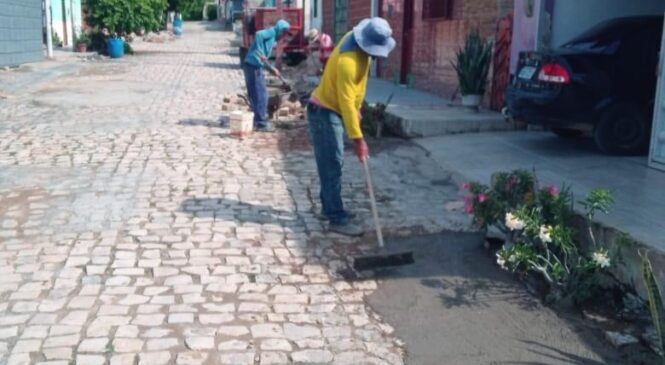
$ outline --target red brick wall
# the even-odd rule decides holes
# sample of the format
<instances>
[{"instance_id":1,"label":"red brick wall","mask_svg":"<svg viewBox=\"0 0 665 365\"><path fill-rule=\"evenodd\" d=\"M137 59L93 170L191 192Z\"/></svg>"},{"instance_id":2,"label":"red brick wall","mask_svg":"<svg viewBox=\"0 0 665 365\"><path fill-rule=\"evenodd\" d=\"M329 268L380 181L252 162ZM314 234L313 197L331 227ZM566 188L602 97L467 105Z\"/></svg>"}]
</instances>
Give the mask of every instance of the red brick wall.
<instances>
[{"instance_id":1,"label":"red brick wall","mask_svg":"<svg viewBox=\"0 0 665 365\"><path fill-rule=\"evenodd\" d=\"M452 96L457 87L457 78L450 62L454 60L456 51L463 43L467 32L473 27L478 27L484 37L493 38L498 17L499 1L504 7L506 0L455 0L453 11L453 18L449 20L433 20L423 19L423 0L415 0L414 17L414 33L413 56L411 73L413 74L416 88L432 92L447 98ZM402 32L404 11L403 6L404 0L384 0L383 9L384 17L391 23L398 45L388 60L382 62L381 77L392 80L395 74L399 74L402 55ZM389 16L389 5L393 5L393 17Z\"/></svg>"},{"instance_id":2,"label":"red brick wall","mask_svg":"<svg viewBox=\"0 0 665 365\"><path fill-rule=\"evenodd\" d=\"M362 20L371 16L371 0L348 0L348 30L350 30Z\"/></svg>"},{"instance_id":3,"label":"red brick wall","mask_svg":"<svg viewBox=\"0 0 665 365\"><path fill-rule=\"evenodd\" d=\"M322 0L323 20L323 32L332 36L334 35L334 0Z\"/></svg>"},{"instance_id":4,"label":"red brick wall","mask_svg":"<svg viewBox=\"0 0 665 365\"><path fill-rule=\"evenodd\" d=\"M433 20L423 19L423 0L414 0L414 33L412 69L416 88L432 92L450 99L457 87L457 78L451 64L457 50L463 43L467 32L477 26L482 36L493 39L501 9L512 8L512 0L455 0L453 10L453 18L449 20ZM381 60L379 72L382 78L391 80L400 73L404 45L402 39L404 15L404 0L382 0L381 15L390 23L397 45L388 60ZM371 15L371 0L348 0L349 6L348 23L349 29L363 19ZM324 30L330 34L334 34L333 30L334 10L334 0L324 0Z\"/></svg>"}]
</instances>

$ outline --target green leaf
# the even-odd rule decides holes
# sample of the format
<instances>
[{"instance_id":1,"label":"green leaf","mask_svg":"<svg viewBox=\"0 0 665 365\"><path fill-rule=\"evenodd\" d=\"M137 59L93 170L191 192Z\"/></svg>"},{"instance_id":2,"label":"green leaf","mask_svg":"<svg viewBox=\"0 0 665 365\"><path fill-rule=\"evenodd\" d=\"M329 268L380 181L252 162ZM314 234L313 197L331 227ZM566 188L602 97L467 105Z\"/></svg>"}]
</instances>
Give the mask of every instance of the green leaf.
<instances>
[{"instance_id":1,"label":"green leaf","mask_svg":"<svg viewBox=\"0 0 665 365\"><path fill-rule=\"evenodd\" d=\"M654 326L656 327L656 331L660 341L661 349L665 350L665 313L663 309L663 298L655 277L652 266L647 254L645 253L642 258L642 273L645 286L647 291L650 310Z\"/></svg>"}]
</instances>

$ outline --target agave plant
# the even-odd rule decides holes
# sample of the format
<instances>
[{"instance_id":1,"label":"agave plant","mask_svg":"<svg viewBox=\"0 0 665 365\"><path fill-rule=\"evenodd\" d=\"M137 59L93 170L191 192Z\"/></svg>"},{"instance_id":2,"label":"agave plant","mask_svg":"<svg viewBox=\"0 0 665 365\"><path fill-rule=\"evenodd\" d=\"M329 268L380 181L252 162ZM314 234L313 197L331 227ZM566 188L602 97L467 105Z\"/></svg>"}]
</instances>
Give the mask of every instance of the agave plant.
<instances>
[{"instance_id":1,"label":"agave plant","mask_svg":"<svg viewBox=\"0 0 665 365\"><path fill-rule=\"evenodd\" d=\"M481 37L478 30L474 29L467 35L464 46L457 51L455 60L452 65L456 72L458 77L460 91L462 95L480 95L484 94L490 65L493 45L491 41L484 41Z\"/></svg>"},{"instance_id":2,"label":"agave plant","mask_svg":"<svg viewBox=\"0 0 665 365\"><path fill-rule=\"evenodd\" d=\"M660 344L662 350L665 351L665 312L663 306L663 298L655 277L652 266L647 254L642 254L642 273L645 286L647 291L650 311L652 318ZM665 355L662 358L662 364L665 364Z\"/></svg>"}]
</instances>

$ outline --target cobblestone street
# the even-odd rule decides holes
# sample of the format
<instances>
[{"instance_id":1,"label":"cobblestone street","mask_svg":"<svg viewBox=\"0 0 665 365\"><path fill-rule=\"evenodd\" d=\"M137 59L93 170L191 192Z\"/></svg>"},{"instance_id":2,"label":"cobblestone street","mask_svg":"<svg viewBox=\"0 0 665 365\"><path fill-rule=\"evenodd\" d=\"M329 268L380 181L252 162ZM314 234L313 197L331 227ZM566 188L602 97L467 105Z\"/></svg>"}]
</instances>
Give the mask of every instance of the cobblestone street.
<instances>
[{"instance_id":1,"label":"cobblestone street","mask_svg":"<svg viewBox=\"0 0 665 365\"><path fill-rule=\"evenodd\" d=\"M182 39L165 43L136 42L137 54L118 61L83 63L78 72L48 82L31 92L0 102L0 305L0 363L10 364L215 364L401 364L405 354L391 327L365 304L365 299L378 285L373 279L346 281L337 272L349 265L348 253L374 244L371 236L357 241L326 233L325 223L317 219L318 181L303 122L295 128L241 140L230 137L228 128L220 126L222 98L244 90L238 57L229 46L231 34L204 24L188 24ZM457 185L450 176L428 162L418 147L386 143L375 149L372 160L378 185L379 206L388 233L396 235L464 227ZM345 169L345 199L371 233L369 206L360 167L349 152Z\"/></svg>"}]
</instances>

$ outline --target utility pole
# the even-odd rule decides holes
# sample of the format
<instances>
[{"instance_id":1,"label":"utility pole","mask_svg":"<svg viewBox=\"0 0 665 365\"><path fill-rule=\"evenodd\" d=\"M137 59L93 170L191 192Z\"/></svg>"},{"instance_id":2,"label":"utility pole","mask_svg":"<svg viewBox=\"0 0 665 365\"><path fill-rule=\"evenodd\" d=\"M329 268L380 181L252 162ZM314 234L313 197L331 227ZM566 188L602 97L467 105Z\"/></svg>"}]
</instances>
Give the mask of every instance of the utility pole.
<instances>
[{"instance_id":1,"label":"utility pole","mask_svg":"<svg viewBox=\"0 0 665 365\"><path fill-rule=\"evenodd\" d=\"M51 5L50 0L44 0L45 11L46 19L46 31L47 53L47 58L53 59L53 53L52 34L52 30L51 9Z\"/></svg>"}]
</instances>

